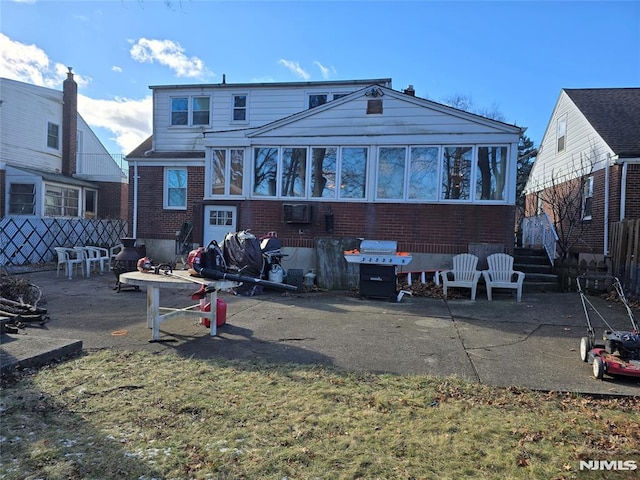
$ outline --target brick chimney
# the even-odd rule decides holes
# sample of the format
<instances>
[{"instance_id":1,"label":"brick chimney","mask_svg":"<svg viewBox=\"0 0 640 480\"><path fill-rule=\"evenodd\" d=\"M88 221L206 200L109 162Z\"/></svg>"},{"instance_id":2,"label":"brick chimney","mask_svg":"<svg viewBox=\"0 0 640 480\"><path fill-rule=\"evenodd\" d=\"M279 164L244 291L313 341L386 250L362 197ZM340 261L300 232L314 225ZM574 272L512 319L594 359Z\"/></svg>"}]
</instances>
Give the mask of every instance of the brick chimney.
<instances>
[{"instance_id":1,"label":"brick chimney","mask_svg":"<svg viewBox=\"0 0 640 480\"><path fill-rule=\"evenodd\" d=\"M415 90L413 86L414 85L408 85L408 87L402 91L406 94L408 95L416 97L415 96Z\"/></svg>"},{"instance_id":2,"label":"brick chimney","mask_svg":"<svg viewBox=\"0 0 640 480\"><path fill-rule=\"evenodd\" d=\"M68 67L67 79L63 83L63 106L62 129L62 175L71 176L76 173L77 133L77 84L74 80L74 76L72 72L72 68Z\"/></svg>"}]
</instances>

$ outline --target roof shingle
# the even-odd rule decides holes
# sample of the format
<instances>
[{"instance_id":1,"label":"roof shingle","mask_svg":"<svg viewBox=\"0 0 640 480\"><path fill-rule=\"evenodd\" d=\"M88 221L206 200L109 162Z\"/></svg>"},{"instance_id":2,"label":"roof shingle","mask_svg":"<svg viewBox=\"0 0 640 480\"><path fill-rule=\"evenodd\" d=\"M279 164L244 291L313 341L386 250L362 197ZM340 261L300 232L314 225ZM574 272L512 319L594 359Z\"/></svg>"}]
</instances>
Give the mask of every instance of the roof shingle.
<instances>
[{"instance_id":1,"label":"roof shingle","mask_svg":"<svg viewBox=\"0 0 640 480\"><path fill-rule=\"evenodd\" d=\"M588 89L563 89L566 93L602 138L619 157L640 157L640 88L590 88Z\"/></svg>"}]
</instances>

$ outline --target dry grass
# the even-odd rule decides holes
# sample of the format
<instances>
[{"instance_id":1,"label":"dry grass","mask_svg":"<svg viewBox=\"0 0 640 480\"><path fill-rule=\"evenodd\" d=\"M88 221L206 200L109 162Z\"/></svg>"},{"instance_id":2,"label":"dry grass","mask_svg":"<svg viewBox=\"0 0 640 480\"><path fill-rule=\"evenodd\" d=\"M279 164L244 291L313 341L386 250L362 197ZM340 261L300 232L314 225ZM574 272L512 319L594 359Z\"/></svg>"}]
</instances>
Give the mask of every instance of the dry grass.
<instances>
[{"instance_id":1,"label":"dry grass","mask_svg":"<svg viewBox=\"0 0 640 480\"><path fill-rule=\"evenodd\" d=\"M637 472L592 472L579 470L579 460L633 460L640 463L640 398L597 399L574 395L491 388L446 378L343 373L323 368L193 360L141 352L100 351L28 374L4 388L1 415L1 478L6 479L330 479L483 479L556 479L633 478Z\"/></svg>"}]
</instances>

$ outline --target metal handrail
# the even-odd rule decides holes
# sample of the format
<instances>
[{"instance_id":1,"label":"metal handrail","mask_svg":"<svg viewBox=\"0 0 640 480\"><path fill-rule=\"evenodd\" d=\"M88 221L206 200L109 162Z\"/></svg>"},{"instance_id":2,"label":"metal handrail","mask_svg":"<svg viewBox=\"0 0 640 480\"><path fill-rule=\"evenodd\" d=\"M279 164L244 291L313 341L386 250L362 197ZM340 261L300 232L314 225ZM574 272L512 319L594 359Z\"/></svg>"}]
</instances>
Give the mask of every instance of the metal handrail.
<instances>
[{"instance_id":1,"label":"metal handrail","mask_svg":"<svg viewBox=\"0 0 640 480\"><path fill-rule=\"evenodd\" d=\"M559 238L557 233L548 215L545 213L530 217L525 217L522 221L522 244L529 247L536 246L542 246L546 252L552 266L557 256L557 245Z\"/></svg>"}]
</instances>

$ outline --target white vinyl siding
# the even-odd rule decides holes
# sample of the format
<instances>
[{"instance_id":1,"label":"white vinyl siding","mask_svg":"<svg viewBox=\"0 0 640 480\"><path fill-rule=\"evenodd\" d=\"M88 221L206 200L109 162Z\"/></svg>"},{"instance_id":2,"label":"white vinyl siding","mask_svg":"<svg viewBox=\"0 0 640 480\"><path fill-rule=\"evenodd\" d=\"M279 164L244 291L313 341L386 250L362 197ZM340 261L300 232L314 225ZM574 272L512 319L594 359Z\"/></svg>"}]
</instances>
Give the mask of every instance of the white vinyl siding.
<instances>
[{"instance_id":1,"label":"white vinyl siding","mask_svg":"<svg viewBox=\"0 0 640 480\"><path fill-rule=\"evenodd\" d=\"M530 193L542 190L553 182L557 183L579 177L605 167L607 153L614 154L593 128L564 91L562 91L553 112L539 148L539 152L526 185L525 192ZM560 119L566 119L566 130L563 151L558 152L557 126Z\"/></svg>"}]
</instances>

